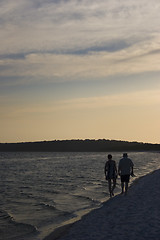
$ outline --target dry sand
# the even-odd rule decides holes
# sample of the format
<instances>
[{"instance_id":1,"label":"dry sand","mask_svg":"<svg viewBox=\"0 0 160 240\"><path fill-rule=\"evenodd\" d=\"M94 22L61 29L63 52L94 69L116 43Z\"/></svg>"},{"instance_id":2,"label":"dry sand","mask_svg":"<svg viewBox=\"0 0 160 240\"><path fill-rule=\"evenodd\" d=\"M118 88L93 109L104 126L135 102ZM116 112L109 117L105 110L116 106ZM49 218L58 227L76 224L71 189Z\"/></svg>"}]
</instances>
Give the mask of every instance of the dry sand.
<instances>
[{"instance_id":1,"label":"dry sand","mask_svg":"<svg viewBox=\"0 0 160 240\"><path fill-rule=\"evenodd\" d=\"M145 176L135 181L135 183L130 187L127 195L118 195L105 202L101 208L94 210L88 214L84 216L81 220L71 225L60 228L48 236L45 240L53 240L57 239L62 240L144 240L160 240L160 169L152 173Z\"/></svg>"}]
</instances>

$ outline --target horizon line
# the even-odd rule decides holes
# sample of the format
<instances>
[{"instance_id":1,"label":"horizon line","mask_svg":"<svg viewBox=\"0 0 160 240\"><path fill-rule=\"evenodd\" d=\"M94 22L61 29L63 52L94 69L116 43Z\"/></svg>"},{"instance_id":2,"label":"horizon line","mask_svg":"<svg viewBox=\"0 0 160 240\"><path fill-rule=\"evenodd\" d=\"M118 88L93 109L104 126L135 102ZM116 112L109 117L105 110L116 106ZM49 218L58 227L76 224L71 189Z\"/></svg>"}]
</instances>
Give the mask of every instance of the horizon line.
<instances>
[{"instance_id":1,"label":"horizon line","mask_svg":"<svg viewBox=\"0 0 160 240\"><path fill-rule=\"evenodd\" d=\"M89 138L82 139L76 138L77 139L72 138L74 139L62 139L46 140L42 140L28 141L12 142L0 142L0 144L17 144L32 143L48 142L61 141L88 141L86 140L91 141L100 141L98 140L112 141L123 142L134 143L145 144L160 145L160 143L143 142L141 141L131 140L133 141L125 140L109 139L102 138L92 139L94 138L89 139Z\"/></svg>"}]
</instances>

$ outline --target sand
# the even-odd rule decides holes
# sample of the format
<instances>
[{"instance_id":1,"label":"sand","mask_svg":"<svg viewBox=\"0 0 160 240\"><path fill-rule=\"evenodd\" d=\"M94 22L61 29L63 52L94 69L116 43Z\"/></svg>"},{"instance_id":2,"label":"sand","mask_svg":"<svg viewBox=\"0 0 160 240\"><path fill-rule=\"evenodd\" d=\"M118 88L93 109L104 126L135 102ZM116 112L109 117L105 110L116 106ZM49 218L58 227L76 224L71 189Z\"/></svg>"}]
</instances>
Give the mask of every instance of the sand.
<instances>
[{"instance_id":1,"label":"sand","mask_svg":"<svg viewBox=\"0 0 160 240\"><path fill-rule=\"evenodd\" d=\"M46 240L53 240L57 239L62 240L141 240L145 239L154 240L160 240L160 170L156 170L151 174L149 174L135 181L133 185L129 189L127 195L121 194L118 195L105 202L101 208L94 210L88 214L84 216L81 220L68 227L61 228L46 238Z\"/></svg>"}]
</instances>

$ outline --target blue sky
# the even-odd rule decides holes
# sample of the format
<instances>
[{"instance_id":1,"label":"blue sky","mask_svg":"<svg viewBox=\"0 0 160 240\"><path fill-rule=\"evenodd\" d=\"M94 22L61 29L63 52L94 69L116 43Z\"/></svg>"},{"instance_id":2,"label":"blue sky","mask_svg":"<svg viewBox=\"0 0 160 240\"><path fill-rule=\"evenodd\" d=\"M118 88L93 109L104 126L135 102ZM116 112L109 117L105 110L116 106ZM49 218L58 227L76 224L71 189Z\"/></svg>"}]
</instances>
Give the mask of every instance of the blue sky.
<instances>
[{"instance_id":1,"label":"blue sky","mask_svg":"<svg viewBox=\"0 0 160 240\"><path fill-rule=\"evenodd\" d=\"M0 121L1 131L1 142L37 141L37 140L101 138L160 143L160 129L159 125L160 113L160 34L159 30L160 18L160 0L149 1L145 0L127 0L84 1L80 0L55 1L47 0L19 0L15 1L7 0L0 0L0 26L1 30L0 67L0 105L1 117Z\"/></svg>"}]
</instances>

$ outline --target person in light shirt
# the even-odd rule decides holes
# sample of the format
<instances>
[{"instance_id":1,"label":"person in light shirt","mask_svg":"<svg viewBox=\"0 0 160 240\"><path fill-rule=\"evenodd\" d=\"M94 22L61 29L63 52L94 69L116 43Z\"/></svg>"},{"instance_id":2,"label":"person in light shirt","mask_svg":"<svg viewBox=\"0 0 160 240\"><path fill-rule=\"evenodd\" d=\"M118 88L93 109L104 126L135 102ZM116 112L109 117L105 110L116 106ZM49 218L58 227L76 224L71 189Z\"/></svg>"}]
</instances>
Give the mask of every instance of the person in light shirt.
<instances>
[{"instance_id":1,"label":"person in light shirt","mask_svg":"<svg viewBox=\"0 0 160 240\"><path fill-rule=\"evenodd\" d=\"M122 195L125 191L125 194L127 194L128 188L128 184L130 179L130 175L133 176L134 176L133 169L134 164L133 163L131 159L129 157L128 159L128 154L126 153L124 153L122 159L120 159L118 167L118 174L120 175L121 179Z\"/></svg>"}]
</instances>

